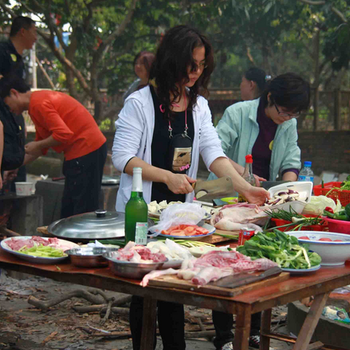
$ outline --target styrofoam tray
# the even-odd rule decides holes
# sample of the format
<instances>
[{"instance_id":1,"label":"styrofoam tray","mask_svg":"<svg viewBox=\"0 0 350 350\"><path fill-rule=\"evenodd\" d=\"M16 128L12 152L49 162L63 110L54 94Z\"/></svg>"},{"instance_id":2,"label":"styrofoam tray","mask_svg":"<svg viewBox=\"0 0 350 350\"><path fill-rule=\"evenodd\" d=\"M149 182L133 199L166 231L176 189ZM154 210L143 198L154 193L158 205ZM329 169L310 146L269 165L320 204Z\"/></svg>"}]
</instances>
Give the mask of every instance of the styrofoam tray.
<instances>
[{"instance_id":1,"label":"styrofoam tray","mask_svg":"<svg viewBox=\"0 0 350 350\"><path fill-rule=\"evenodd\" d=\"M305 206L310 200L312 193L313 183L308 181L297 181L295 182L290 182L281 184L270 188L268 191L272 198L275 193L285 189L288 190L290 189L298 192L300 196L299 200L285 203L277 205L270 207L266 207L267 209L270 208L274 210L276 209L280 209L288 211L292 208L298 213L301 214Z\"/></svg>"}]
</instances>

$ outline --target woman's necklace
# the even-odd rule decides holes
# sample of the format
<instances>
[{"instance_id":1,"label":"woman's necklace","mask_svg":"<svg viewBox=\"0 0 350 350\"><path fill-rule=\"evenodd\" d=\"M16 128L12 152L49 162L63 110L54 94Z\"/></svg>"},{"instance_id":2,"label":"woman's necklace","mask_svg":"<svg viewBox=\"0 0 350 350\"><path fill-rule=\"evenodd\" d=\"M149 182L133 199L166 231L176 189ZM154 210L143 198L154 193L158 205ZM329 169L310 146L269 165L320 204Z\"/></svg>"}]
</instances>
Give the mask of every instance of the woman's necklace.
<instances>
[{"instance_id":1,"label":"woman's necklace","mask_svg":"<svg viewBox=\"0 0 350 350\"><path fill-rule=\"evenodd\" d=\"M187 136L188 136L187 132L188 128L187 119L187 101L186 92L183 96L183 98L185 106L185 124L184 135ZM173 138L173 134L172 132L173 130L171 126L171 122L169 119L168 123L169 123L168 129L169 133L169 138ZM165 110L162 105L159 106L161 112L164 113L165 111ZM180 107L180 104L174 103L172 103L171 106L178 107ZM180 99L179 103L181 101Z\"/></svg>"}]
</instances>

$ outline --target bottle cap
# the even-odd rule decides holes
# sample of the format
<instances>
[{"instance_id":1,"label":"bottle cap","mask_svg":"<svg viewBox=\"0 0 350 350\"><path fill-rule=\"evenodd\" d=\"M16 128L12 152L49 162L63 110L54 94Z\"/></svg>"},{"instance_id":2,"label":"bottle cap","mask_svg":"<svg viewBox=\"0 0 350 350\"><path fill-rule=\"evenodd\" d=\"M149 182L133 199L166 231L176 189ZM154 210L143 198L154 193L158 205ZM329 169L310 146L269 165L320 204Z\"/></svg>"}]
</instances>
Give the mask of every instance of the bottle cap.
<instances>
[{"instance_id":1,"label":"bottle cap","mask_svg":"<svg viewBox=\"0 0 350 350\"><path fill-rule=\"evenodd\" d=\"M133 174L142 174L142 168L140 167L134 167L133 170Z\"/></svg>"},{"instance_id":2,"label":"bottle cap","mask_svg":"<svg viewBox=\"0 0 350 350\"><path fill-rule=\"evenodd\" d=\"M305 161L304 164L305 167L311 167L312 163L311 161Z\"/></svg>"},{"instance_id":3,"label":"bottle cap","mask_svg":"<svg viewBox=\"0 0 350 350\"><path fill-rule=\"evenodd\" d=\"M245 159L246 161L246 163L253 163L253 158L251 154L247 154L249 155L246 155Z\"/></svg>"}]
</instances>

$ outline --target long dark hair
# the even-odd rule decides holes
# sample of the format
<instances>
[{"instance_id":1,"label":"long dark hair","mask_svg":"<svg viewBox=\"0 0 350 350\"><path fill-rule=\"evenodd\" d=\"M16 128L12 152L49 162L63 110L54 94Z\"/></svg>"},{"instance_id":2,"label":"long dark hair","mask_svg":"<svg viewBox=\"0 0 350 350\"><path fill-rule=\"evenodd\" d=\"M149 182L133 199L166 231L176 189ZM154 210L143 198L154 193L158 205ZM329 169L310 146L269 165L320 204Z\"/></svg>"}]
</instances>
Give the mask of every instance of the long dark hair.
<instances>
[{"instance_id":1,"label":"long dark hair","mask_svg":"<svg viewBox=\"0 0 350 350\"><path fill-rule=\"evenodd\" d=\"M269 105L273 105L274 102L279 106L284 107L291 112L300 112L304 110L308 110L310 103L310 87L309 83L300 76L294 73L286 73L276 77L268 83L266 88L261 97L262 103L264 108ZM268 101L268 95L270 92L270 104Z\"/></svg>"},{"instance_id":2,"label":"long dark hair","mask_svg":"<svg viewBox=\"0 0 350 350\"><path fill-rule=\"evenodd\" d=\"M189 82L188 72L188 67L195 68L196 64L193 59L193 49L200 47L205 47L205 68L200 77L193 86L189 88L189 108L193 108L195 104L200 91L205 96L209 93L207 89L211 74L214 68L213 50L209 40L195 29L185 25L179 25L169 30L164 36L159 46L151 69L150 80L154 79L156 84L156 91L165 111L165 116L170 117L171 113L170 106L182 93L176 84L185 84Z\"/></svg>"}]
</instances>

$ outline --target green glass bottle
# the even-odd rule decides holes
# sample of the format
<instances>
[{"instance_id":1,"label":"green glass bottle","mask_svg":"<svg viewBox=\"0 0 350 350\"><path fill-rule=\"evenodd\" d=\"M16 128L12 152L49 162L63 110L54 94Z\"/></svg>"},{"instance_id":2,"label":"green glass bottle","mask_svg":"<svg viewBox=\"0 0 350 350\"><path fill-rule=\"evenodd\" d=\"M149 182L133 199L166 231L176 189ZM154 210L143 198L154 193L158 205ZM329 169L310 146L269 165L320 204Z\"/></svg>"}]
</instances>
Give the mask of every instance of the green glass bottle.
<instances>
[{"instance_id":1,"label":"green glass bottle","mask_svg":"<svg viewBox=\"0 0 350 350\"><path fill-rule=\"evenodd\" d=\"M125 239L126 243L133 240L136 244L147 245L148 219L148 206L143 198L142 181L142 168L136 167L133 170L133 180L131 196L129 200L126 205L125 212Z\"/></svg>"}]
</instances>

